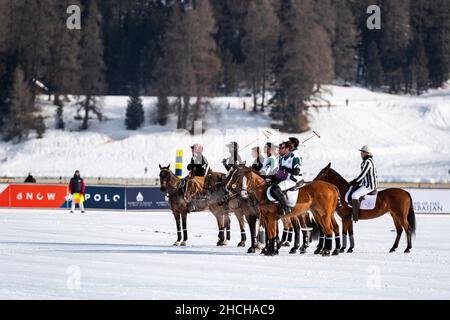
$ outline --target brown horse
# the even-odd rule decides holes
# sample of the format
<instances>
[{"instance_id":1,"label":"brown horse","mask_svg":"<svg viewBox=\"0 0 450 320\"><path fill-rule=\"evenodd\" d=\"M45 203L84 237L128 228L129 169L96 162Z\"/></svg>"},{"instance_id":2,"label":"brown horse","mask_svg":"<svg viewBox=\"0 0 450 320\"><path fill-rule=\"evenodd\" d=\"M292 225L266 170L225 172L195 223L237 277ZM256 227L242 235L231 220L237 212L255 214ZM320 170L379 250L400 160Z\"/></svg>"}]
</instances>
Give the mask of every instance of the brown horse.
<instances>
[{"instance_id":1,"label":"brown horse","mask_svg":"<svg viewBox=\"0 0 450 320\"><path fill-rule=\"evenodd\" d=\"M326 239L322 236L319 241L319 245L314 254L321 253L324 255L330 255L332 247L333 232L335 233L336 245L333 255L337 255L340 248L339 228L335 228L336 223L334 217L334 212L339 200L339 192L334 185L321 181L317 181L307 184L299 189L297 203L290 214L282 216L280 208L278 204L270 202L266 196L266 192L268 185L265 179L255 172L248 168L239 166L232 174L226 186L230 198L240 197L251 200L259 211L261 216L262 222L266 227L268 239L268 249L266 254L271 255L278 254L278 249L276 245L276 239L278 232L278 224L277 222L279 218L287 219L300 216L304 214L309 210L313 213L315 219L326 236Z\"/></svg>"},{"instance_id":2,"label":"brown horse","mask_svg":"<svg viewBox=\"0 0 450 320\"><path fill-rule=\"evenodd\" d=\"M213 172L209 169L201 184L199 180L189 179L186 186L184 194L186 202L195 203L200 200L206 199L210 210L217 218L222 216L225 223L218 219L219 235L218 234L219 239L217 245L222 246L226 244L231 238L230 221L229 215L230 209L222 205L222 197L223 191L221 187L221 182L225 181L225 173ZM245 221L241 210L234 210L234 211L239 223L241 232L241 240L238 244L238 247L244 247L246 239L245 228ZM225 237L225 230L226 232L226 240Z\"/></svg>"},{"instance_id":3,"label":"brown horse","mask_svg":"<svg viewBox=\"0 0 450 320\"><path fill-rule=\"evenodd\" d=\"M180 180L170 169L170 165L166 167L159 165L160 171L160 189L169 197L169 205L173 213L176 222L177 232L177 241L173 244L176 246L185 246L188 238L187 227L187 214L194 211L203 211L208 209L212 212L216 219L220 230L224 230L226 224L229 223L229 215L222 212L224 211L215 211L214 209L208 208L208 202L202 199L201 199L195 203L195 208L193 208L193 204L186 200L185 194L186 184L184 180ZM183 232L183 239L180 223L180 219L181 217Z\"/></svg>"},{"instance_id":4,"label":"brown horse","mask_svg":"<svg viewBox=\"0 0 450 320\"><path fill-rule=\"evenodd\" d=\"M416 225L412 199L410 194L405 190L397 188L389 188L378 192L375 209L369 210L360 210L359 219L364 220L378 218L389 211L393 219L397 234L394 244L390 251L393 252L397 249L403 230L405 230L407 237L407 247L404 252L409 253L412 246L412 237L415 233ZM343 230L343 250L346 246L346 237L348 233L350 237L350 247L348 252L352 252L354 247L353 232L352 210L346 202L345 195L349 189L350 185L344 178L331 168L330 162L318 175L314 180L317 181L319 180L331 183L339 189L341 199L346 204L337 209L338 214L342 218Z\"/></svg>"}]
</instances>

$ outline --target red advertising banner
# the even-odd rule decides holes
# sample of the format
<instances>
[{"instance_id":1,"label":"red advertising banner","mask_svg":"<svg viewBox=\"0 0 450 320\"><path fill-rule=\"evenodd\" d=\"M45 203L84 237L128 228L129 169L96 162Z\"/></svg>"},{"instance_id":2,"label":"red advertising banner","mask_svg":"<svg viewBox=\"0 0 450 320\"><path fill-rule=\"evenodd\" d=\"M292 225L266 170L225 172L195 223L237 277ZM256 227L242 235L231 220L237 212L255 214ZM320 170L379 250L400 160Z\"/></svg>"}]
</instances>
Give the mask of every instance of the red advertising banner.
<instances>
[{"instance_id":1,"label":"red advertising banner","mask_svg":"<svg viewBox=\"0 0 450 320\"><path fill-rule=\"evenodd\" d=\"M67 208L67 202L66 198L68 194L67 186L57 185L29 185L9 185L10 193L10 206L13 207L25 208L29 207L36 208Z\"/></svg>"},{"instance_id":2,"label":"red advertising banner","mask_svg":"<svg viewBox=\"0 0 450 320\"><path fill-rule=\"evenodd\" d=\"M8 207L10 206L9 199L9 193L10 189L9 188L9 184L0 184L0 207Z\"/></svg>"}]
</instances>

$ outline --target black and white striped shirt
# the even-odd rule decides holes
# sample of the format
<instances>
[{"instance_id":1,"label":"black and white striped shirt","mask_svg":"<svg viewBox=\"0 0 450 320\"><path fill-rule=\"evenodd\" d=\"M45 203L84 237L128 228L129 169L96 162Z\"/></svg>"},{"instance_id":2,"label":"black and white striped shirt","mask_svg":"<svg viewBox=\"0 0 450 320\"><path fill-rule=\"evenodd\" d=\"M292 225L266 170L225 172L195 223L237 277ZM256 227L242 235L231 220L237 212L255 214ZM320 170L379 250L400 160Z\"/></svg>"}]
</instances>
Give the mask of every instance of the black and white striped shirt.
<instances>
[{"instance_id":1,"label":"black and white striped shirt","mask_svg":"<svg viewBox=\"0 0 450 320\"><path fill-rule=\"evenodd\" d=\"M367 188L371 190L375 190L377 187L377 174L375 165L372 156L365 157L361 165L361 170L362 170L358 177L355 179L358 184L363 183L360 185L364 185Z\"/></svg>"}]
</instances>

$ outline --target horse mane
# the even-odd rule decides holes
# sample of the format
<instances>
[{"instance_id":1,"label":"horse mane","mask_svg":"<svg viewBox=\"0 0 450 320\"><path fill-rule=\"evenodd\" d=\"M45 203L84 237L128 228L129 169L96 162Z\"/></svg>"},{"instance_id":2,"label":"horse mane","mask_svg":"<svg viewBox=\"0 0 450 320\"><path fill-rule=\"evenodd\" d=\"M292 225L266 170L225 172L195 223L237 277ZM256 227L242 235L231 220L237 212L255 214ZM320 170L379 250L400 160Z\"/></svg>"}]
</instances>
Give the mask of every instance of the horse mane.
<instances>
[{"instance_id":1,"label":"horse mane","mask_svg":"<svg viewBox=\"0 0 450 320\"><path fill-rule=\"evenodd\" d=\"M344 178L336 171L332 168L331 167L327 170L329 170L339 179L340 183L343 183L346 187L349 184L347 180Z\"/></svg>"}]
</instances>

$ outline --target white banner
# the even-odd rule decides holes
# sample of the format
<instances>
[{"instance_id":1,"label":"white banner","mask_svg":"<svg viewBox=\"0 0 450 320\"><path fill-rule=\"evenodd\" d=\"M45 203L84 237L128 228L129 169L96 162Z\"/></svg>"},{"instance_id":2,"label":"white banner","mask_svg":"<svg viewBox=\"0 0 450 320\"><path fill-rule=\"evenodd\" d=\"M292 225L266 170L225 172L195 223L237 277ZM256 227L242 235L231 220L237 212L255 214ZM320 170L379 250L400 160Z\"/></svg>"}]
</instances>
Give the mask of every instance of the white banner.
<instances>
[{"instance_id":1,"label":"white banner","mask_svg":"<svg viewBox=\"0 0 450 320\"><path fill-rule=\"evenodd\" d=\"M423 189L409 188L411 189L404 189L410 193L414 204L414 209L416 213L437 214L450 214L450 189Z\"/></svg>"}]
</instances>

